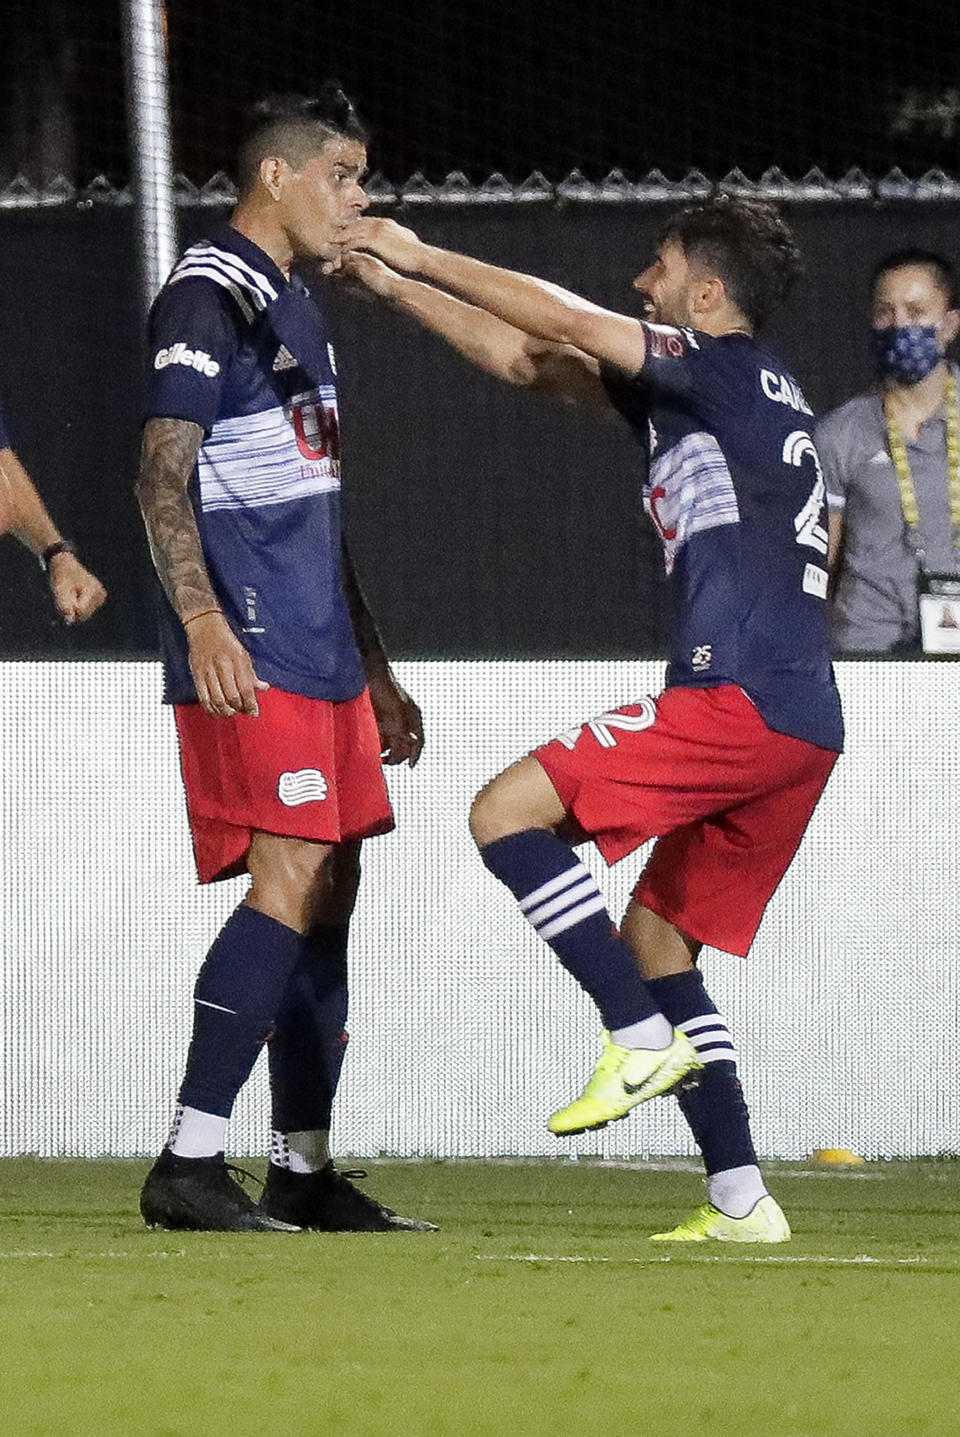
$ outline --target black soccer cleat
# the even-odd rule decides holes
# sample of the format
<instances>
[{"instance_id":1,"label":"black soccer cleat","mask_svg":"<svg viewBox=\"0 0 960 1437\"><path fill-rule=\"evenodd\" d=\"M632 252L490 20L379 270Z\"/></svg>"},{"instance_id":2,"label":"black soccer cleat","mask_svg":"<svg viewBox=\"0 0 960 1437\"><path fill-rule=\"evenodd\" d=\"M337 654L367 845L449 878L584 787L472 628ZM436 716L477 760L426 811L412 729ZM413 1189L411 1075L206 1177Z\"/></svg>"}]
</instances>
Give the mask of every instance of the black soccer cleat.
<instances>
[{"instance_id":1,"label":"black soccer cleat","mask_svg":"<svg viewBox=\"0 0 960 1437\"><path fill-rule=\"evenodd\" d=\"M405 1231L432 1232L438 1229L433 1223L400 1215L356 1188L350 1180L366 1178L366 1171L339 1172L331 1161L314 1173L302 1174L269 1163L266 1182L260 1202L262 1210L274 1218L310 1230L332 1232L386 1232Z\"/></svg>"},{"instance_id":2,"label":"black soccer cleat","mask_svg":"<svg viewBox=\"0 0 960 1437\"><path fill-rule=\"evenodd\" d=\"M243 1170L228 1167L222 1154L210 1157L183 1158L165 1147L149 1172L140 1195L140 1211L148 1227L174 1231L185 1230L220 1232L290 1232L299 1230L297 1226L269 1216L260 1208L233 1178L230 1173Z\"/></svg>"}]
</instances>

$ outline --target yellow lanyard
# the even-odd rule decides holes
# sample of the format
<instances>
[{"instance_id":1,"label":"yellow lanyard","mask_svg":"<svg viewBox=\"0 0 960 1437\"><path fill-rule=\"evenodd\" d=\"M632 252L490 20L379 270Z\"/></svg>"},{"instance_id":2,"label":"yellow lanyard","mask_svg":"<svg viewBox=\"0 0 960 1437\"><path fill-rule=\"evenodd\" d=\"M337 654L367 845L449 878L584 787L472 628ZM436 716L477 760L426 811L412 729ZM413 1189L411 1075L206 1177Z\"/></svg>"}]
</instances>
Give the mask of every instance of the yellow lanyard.
<instances>
[{"instance_id":1,"label":"yellow lanyard","mask_svg":"<svg viewBox=\"0 0 960 1437\"><path fill-rule=\"evenodd\" d=\"M947 381L945 395L946 441L949 490L949 505L952 545L955 551L960 552L960 406L956 377L950 372ZM923 551L920 542L920 515L906 448L901 431L885 399L884 408L891 457L898 477L903 515L911 545L917 555L922 558Z\"/></svg>"}]
</instances>

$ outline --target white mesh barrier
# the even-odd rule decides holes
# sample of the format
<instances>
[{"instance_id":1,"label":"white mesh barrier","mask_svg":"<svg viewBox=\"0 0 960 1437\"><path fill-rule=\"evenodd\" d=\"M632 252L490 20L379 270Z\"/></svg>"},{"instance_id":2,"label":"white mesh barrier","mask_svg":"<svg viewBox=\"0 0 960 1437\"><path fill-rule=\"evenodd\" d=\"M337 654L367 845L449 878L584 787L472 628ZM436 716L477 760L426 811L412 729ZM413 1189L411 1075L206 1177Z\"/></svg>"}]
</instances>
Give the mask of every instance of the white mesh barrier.
<instances>
[{"instance_id":1,"label":"white mesh barrier","mask_svg":"<svg viewBox=\"0 0 960 1437\"><path fill-rule=\"evenodd\" d=\"M97 1156L152 1153L165 1136L188 1035L193 977L213 934L244 892L241 880L203 891L195 884L171 716L159 707L159 671L150 664L0 664L0 802L3 806L0 932L3 1001L0 1010L0 1153ZM545 1115L579 1090L596 1053L597 1026L589 1005L479 862L465 828L469 801L484 781L535 743L612 706L658 690L663 668L657 663L419 663L397 666L426 713L429 747L417 771L391 774L399 832L368 844L353 943L352 1041L338 1107L335 1141L339 1153L422 1155L676 1154L692 1151L672 1101L656 1102L602 1133L558 1143L545 1131ZM709 987L732 1028L761 1153L798 1158L817 1146L850 1146L868 1155L914 1155L956 1150L960 1087L957 1058L960 867L957 669L948 664L848 663L839 666L850 744L747 961L707 952L703 964ZM264 1075L259 1069L237 1106L230 1147L237 1153L265 1152L268 1121ZM586 857L619 915L642 861L642 854L609 872L591 851Z\"/></svg>"}]
</instances>

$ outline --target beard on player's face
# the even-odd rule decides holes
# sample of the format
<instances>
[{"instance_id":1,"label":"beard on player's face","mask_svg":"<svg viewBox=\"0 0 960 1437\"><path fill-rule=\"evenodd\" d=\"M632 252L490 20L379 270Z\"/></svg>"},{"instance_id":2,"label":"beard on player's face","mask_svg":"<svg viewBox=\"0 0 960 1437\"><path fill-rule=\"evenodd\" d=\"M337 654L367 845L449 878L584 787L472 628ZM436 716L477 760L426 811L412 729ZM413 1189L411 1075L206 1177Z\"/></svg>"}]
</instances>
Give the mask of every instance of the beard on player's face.
<instances>
[{"instance_id":1,"label":"beard on player's face","mask_svg":"<svg viewBox=\"0 0 960 1437\"><path fill-rule=\"evenodd\" d=\"M650 322L678 327L690 327L693 322L689 284L685 282L666 287L658 275L648 289L634 282L642 318Z\"/></svg>"},{"instance_id":2,"label":"beard on player's face","mask_svg":"<svg viewBox=\"0 0 960 1437\"><path fill-rule=\"evenodd\" d=\"M657 322L657 306L649 290L638 288L635 283L634 287L637 295L637 303L639 307L641 318L653 322Z\"/></svg>"},{"instance_id":3,"label":"beard on player's face","mask_svg":"<svg viewBox=\"0 0 960 1437\"><path fill-rule=\"evenodd\" d=\"M673 292L641 296L643 304L643 317L651 322L678 327L684 327L692 324L687 290L685 286Z\"/></svg>"}]
</instances>

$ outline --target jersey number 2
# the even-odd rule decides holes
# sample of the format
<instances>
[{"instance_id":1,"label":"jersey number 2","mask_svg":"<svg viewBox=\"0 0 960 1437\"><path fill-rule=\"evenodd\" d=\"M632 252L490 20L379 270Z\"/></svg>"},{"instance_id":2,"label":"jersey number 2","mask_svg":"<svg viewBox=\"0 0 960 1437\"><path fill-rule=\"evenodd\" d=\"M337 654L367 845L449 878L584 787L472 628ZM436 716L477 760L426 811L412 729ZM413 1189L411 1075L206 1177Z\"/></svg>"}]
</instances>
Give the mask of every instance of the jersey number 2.
<instances>
[{"instance_id":1,"label":"jersey number 2","mask_svg":"<svg viewBox=\"0 0 960 1437\"><path fill-rule=\"evenodd\" d=\"M617 746L616 730L631 733L643 731L655 723L657 716L656 704L652 698L647 697L637 702L638 713L630 714L619 711L605 713L585 724L559 735L558 740L570 750L574 749L585 728L589 731L603 749Z\"/></svg>"},{"instance_id":2,"label":"jersey number 2","mask_svg":"<svg viewBox=\"0 0 960 1437\"><path fill-rule=\"evenodd\" d=\"M825 485L819 458L811 436L805 431L794 431L786 438L782 453L783 462L794 467L801 467L807 457L812 458L816 474L815 484L806 503L794 519L797 543L812 548L824 556L828 551L828 536L821 519L825 496Z\"/></svg>"}]
</instances>

